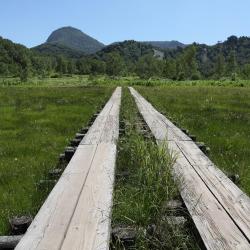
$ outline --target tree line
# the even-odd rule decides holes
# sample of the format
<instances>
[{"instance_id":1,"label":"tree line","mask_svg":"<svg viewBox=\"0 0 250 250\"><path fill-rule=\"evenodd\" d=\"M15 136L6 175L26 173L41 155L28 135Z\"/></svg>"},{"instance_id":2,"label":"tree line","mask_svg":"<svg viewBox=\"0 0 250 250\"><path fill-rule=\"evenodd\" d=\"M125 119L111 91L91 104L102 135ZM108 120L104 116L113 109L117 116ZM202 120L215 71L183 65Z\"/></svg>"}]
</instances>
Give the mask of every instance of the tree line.
<instances>
[{"instance_id":1,"label":"tree line","mask_svg":"<svg viewBox=\"0 0 250 250\"><path fill-rule=\"evenodd\" d=\"M239 60L237 56L239 53L239 48L235 45L239 42L232 37L227 40L228 46L226 50L219 43L213 50L209 51L209 47L193 44L184 48L179 48L175 50L169 50L165 51L164 58L158 58L154 55L154 51L151 47L132 41L126 41L123 43L113 45L94 55L86 56L79 58L70 58L59 54L55 55L44 55L31 50L23 46L12 42L6 39L0 38L0 76L20 77L21 81L26 81L30 77L34 76L45 77L59 77L66 74L70 75L75 74L83 75L88 74L97 75L106 74L112 76L123 76L134 75L147 79L151 77L161 77L176 80L184 80L189 79L193 80L204 79L220 79L224 77L230 77L233 81L237 78L250 79L250 61Z\"/></svg>"}]
</instances>

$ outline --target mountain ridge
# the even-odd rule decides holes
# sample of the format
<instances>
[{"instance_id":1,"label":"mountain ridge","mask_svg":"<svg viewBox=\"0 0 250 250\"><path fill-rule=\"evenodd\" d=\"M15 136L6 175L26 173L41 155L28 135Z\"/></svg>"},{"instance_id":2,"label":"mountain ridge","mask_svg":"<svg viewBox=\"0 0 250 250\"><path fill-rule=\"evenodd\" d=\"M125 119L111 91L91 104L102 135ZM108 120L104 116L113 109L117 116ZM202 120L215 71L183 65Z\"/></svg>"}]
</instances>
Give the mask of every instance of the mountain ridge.
<instances>
[{"instance_id":1,"label":"mountain ridge","mask_svg":"<svg viewBox=\"0 0 250 250\"><path fill-rule=\"evenodd\" d=\"M162 49L175 49L179 47L183 48L187 46L187 45L175 40L171 40L173 41L141 41L141 43L149 44L153 46L154 47L156 47Z\"/></svg>"},{"instance_id":2,"label":"mountain ridge","mask_svg":"<svg viewBox=\"0 0 250 250\"><path fill-rule=\"evenodd\" d=\"M80 30L70 26L65 26L67 27L62 27L52 32L44 44L56 44L64 46L78 51L83 52L86 54L90 54L95 53L105 47L105 45L92 37L86 34Z\"/></svg>"},{"instance_id":3,"label":"mountain ridge","mask_svg":"<svg viewBox=\"0 0 250 250\"><path fill-rule=\"evenodd\" d=\"M119 42L115 42L108 45L105 45L87 34L83 32L79 29L69 26L65 26L55 30L50 34L45 43L39 45L32 48L32 49L45 54L51 54L56 55L61 53L66 56L73 57L79 57L80 54L83 53L87 55L96 53L102 50L115 44L124 42L125 41ZM161 50L170 49L175 49L179 47L183 48L187 45L177 41L174 40L170 41L137 41L138 43L146 45L150 45L158 49L163 49ZM72 49L72 52L69 50Z\"/></svg>"}]
</instances>

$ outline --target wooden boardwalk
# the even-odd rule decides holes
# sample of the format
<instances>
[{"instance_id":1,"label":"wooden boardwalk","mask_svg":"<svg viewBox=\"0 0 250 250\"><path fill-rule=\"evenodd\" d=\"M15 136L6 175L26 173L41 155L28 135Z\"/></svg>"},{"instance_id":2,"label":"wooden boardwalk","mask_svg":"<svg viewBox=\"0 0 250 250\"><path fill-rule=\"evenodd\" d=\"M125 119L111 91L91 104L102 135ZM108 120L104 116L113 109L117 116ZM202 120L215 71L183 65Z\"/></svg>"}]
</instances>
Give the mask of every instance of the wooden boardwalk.
<instances>
[{"instance_id":1,"label":"wooden boardwalk","mask_svg":"<svg viewBox=\"0 0 250 250\"><path fill-rule=\"evenodd\" d=\"M173 170L173 176L177 179L180 186L180 193L207 249L215 250L228 249L242 249L250 249L250 198L237 187L222 171L218 169L190 138L179 129L173 123L160 113L136 91L130 87L130 92L134 97L139 110L159 144L163 141L167 141L168 147L176 156L176 160Z\"/></svg>"},{"instance_id":2,"label":"wooden boardwalk","mask_svg":"<svg viewBox=\"0 0 250 250\"><path fill-rule=\"evenodd\" d=\"M51 192L24 236L15 249L18 250L57 250L61 249L68 250L84 249L88 250L95 249L109 249L110 225L110 220L112 204L112 198L116 153L117 149L116 145L119 133L119 112L121 100L121 89L119 86L115 91L112 96L96 119L77 149L75 153L61 177Z\"/></svg>"}]
</instances>

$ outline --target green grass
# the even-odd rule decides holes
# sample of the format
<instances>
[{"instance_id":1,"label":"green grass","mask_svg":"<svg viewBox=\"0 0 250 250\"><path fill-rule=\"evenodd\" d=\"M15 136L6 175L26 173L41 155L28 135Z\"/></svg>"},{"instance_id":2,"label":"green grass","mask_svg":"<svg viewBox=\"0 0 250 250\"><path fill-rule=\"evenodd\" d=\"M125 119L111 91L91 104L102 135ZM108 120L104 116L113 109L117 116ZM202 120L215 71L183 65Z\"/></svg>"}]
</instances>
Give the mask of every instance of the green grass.
<instances>
[{"instance_id":1,"label":"green grass","mask_svg":"<svg viewBox=\"0 0 250 250\"><path fill-rule=\"evenodd\" d=\"M234 81L226 78L219 80L199 80L179 81L175 81L168 79L160 77L153 77L147 80L138 78L137 76L118 76L96 75L74 75L70 76L64 75L55 78L47 77L46 78L30 77L27 82L20 82L20 79L12 77L6 78L0 77L0 86L82 86L95 85L130 86L136 85L145 86L194 86L213 86L236 87L250 87L250 80L244 80L238 79Z\"/></svg>"},{"instance_id":2,"label":"green grass","mask_svg":"<svg viewBox=\"0 0 250 250\"><path fill-rule=\"evenodd\" d=\"M8 219L15 215L31 214L35 215L45 198L46 198L47 192L38 189L36 184L48 171L56 166L59 154L63 152L64 148L81 126L86 125L91 116L95 113L100 105L106 102L111 94L111 88L93 87L76 87L72 88L66 87L0 87L0 195L0 235L8 233Z\"/></svg>"},{"instance_id":3,"label":"green grass","mask_svg":"<svg viewBox=\"0 0 250 250\"><path fill-rule=\"evenodd\" d=\"M222 169L228 173L235 173L240 175L240 186L249 196L250 192L250 102L250 89L246 88L214 87L190 87L184 86L180 87L176 86L169 87L165 86L151 88L147 87L138 87L139 92L150 101L160 111L164 113L172 120L177 122L179 126L184 127L197 136L199 141L204 141L211 149L210 158Z\"/></svg>"},{"instance_id":4,"label":"green grass","mask_svg":"<svg viewBox=\"0 0 250 250\"><path fill-rule=\"evenodd\" d=\"M47 77L43 78L35 77L31 77L26 81L28 82L21 82L19 78L15 77L3 78L0 77L0 86L23 86L27 87L28 86L32 87L39 86L45 86L50 87L57 86L84 86L88 85L93 84L91 81L91 77L87 75L80 76L78 75L73 75L71 76L65 76L53 78Z\"/></svg>"},{"instance_id":5,"label":"green grass","mask_svg":"<svg viewBox=\"0 0 250 250\"><path fill-rule=\"evenodd\" d=\"M9 78L9 84L0 80L0 213L0 235L8 232L8 219L15 215L31 214L35 215L47 195L47 191L38 189L36 183L45 176L48 171L56 166L59 154L82 125L86 124L99 105L107 100L111 93L112 87L101 87L97 85L115 86L119 82L123 85L145 85L136 87L157 109L165 113L170 118L197 135L199 141L204 141L211 149L210 157L220 168L228 172L240 174L240 186L250 195L250 135L249 131L250 123L250 89L246 87L237 87L237 83L205 81L175 82L153 79L147 82L134 77L112 78L103 76L93 77L85 76L81 78L77 76L52 79L33 79L29 82L13 84L14 80ZM125 134L120 137L117 164L117 172L128 171L130 177L123 179L116 179L112 224L122 223L138 227L139 237L137 243L137 249L166 249L166 245L171 249L197 249L191 230L187 229L175 229L167 227L164 239L159 241L159 237L147 238L143 233L148 225L159 223L162 215L162 205L164 201L171 199L177 195L177 191L170 174L173 161L172 156L164 154L165 148L160 149L150 140L143 137L138 131L141 125L136 125L139 120L136 106L127 89L123 94L121 110L121 116L125 129ZM250 86L245 80L243 86ZM87 86L94 83L98 86Z\"/></svg>"},{"instance_id":6,"label":"green grass","mask_svg":"<svg viewBox=\"0 0 250 250\"><path fill-rule=\"evenodd\" d=\"M139 119L136 106L132 97L126 88L123 93L120 117L121 125L125 130L124 134L120 136L118 147L118 153L116 175L115 189L114 193L112 221L113 226L122 224L136 228L138 232L135 249L196 249L198 248L189 227L178 228L161 222L165 214L163 207L163 203L178 196L177 186L174 182L171 173L171 169L174 162L174 157L167 153L166 146L168 145L157 146L152 139L144 137L140 132L142 125ZM152 236L145 234L147 227L152 224L156 224L157 230ZM128 174L126 177L118 176L125 172ZM118 249L117 244L113 249Z\"/></svg>"}]
</instances>

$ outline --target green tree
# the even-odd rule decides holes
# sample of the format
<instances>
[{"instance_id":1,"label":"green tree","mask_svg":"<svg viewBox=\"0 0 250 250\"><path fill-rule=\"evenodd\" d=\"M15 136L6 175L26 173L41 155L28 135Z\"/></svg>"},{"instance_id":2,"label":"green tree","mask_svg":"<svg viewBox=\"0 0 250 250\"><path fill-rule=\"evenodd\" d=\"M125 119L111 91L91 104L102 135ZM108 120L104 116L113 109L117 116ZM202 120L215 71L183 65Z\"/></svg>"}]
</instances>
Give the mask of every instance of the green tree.
<instances>
[{"instance_id":1,"label":"green tree","mask_svg":"<svg viewBox=\"0 0 250 250\"><path fill-rule=\"evenodd\" d=\"M7 76L9 72L8 69L8 65L2 62L0 62L0 75L2 75Z\"/></svg>"},{"instance_id":2,"label":"green tree","mask_svg":"<svg viewBox=\"0 0 250 250\"><path fill-rule=\"evenodd\" d=\"M173 59L169 59L165 60L165 67L163 69L163 73L164 77L171 79L176 79L176 61Z\"/></svg>"},{"instance_id":3,"label":"green tree","mask_svg":"<svg viewBox=\"0 0 250 250\"><path fill-rule=\"evenodd\" d=\"M115 52L112 52L107 54L105 60L106 58L106 73L111 76L116 76L121 75L124 71L125 64L123 59L122 58L119 53Z\"/></svg>"},{"instance_id":4,"label":"green tree","mask_svg":"<svg viewBox=\"0 0 250 250\"><path fill-rule=\"evenodd\" d=\"M30 71L30 61L27 55L25 54L27 53L22 52L21 54L20 52L19 58L20 70L19 75L20 79L22 82L26 82L28 79Z\"/></svg>"},{"instance_id":5,"label":"green tree","mask_svg":"<svg viewBox=\"0 0 250 250\"><path fill-rule=\"evenodd\" d=\"M89 74L91 73L91 65L90 61L86 58L82 58L82 59L77 60L76 65L78 72L78 73L82 75Z\"/></svg>"},{"instance_id":6,"label":"green tree","mask_svg":"<svg viewBox=\"0 0 250 250\"><path fill-rule=\"evenodd\" d=\"M217 57L216 63L215 66L215 76L216 78L220 78L224 76L225 70L225 60L223 54L222 55L221 51Z\"/></svg>"},{"instance_id":7,"label":"green tree","mask_svg":"<svg viewBox=\"0 0 250 250\"><path fill-rule=\"evenodd\" d=\"M91 66L91 73L94 74L104 74L106 71L106 63L100 60L94 59L93 58L90 62Z\"/></svg>"},{"instance_id":8,"label":"green tree","mask_svg":"<svg viewBox=\"0 0 250 250\"><path fill-rule=\"evenodd\" d=\"M57 61L56 71L61 74L66 74L67 72L67 63L66 59L62 56L58 56L57 59L56 63Z\"/></svg>"},{"instance_id":9,"label":"green tree","mask_svg":"<svg viewBox=\"0 0 250 250\"><path fill-rule=\"evenodd\" d=\"M241 74L244 79L250 79L250 64L245 64L242 69Z\"/></svg>"},{"instance_id":10,"label":"green tree","mask_svg":"<svg viewBox=\"0 0 250 250\"><path fill-rule=\"evenodd\" d=\"M184 80L186 77L185 69L186 65L183 59L183 57L179 57L176 61L176 80Z\"/></svg>"},{"instance_id":11,"label":"green tree","mask_svg":"<svg viewBox=\"0 0 250 250\"><path fill-rule=\"evenodd\" d=\"M73 60L71 59L69 59L67 63L67 73L70 74L74 74L75 72L75 64Z\"/></svg>"},{"instance_id":12,"label":"green tree","mask_svg":"<svg viewBox=\"0 0 250 250\"><path fill-rule=\"evenodd\" d=\"M236 54L234 50L232 51L231 51L228 57L227 63L226 66L226 73L228 76L232 76L231 75L236 73L237 71L237 67Z\"/></svg>"},{"instance_id":13,"label":"green tree","mask_svg":"<svg viewBox=\"0 0 250 250\"><path fill-rule=\"evenodd\" d=\"M151 55L145 55L138 60L136 67L136 71L137 75L141 78L148 79L153 76L158 76L162 73L161 72L160 62Z\"/></svg>"},{"instance_id":14,"label":"green tree","mask_svg":"<svg viewBox=\"0 0 250 250\"><path fill-rule=\"evenodd\" d=\"M200 73L198 70L198 67L196 59L196 47L194 44L188 47L184 50L183 58L182 63L183 61L183 68L185 76L185 78L194 79L199 79Z\"/></svg>"}]
</instances>

